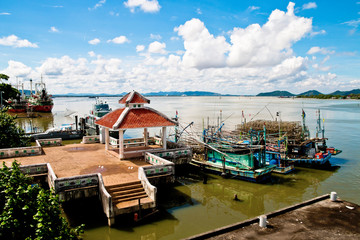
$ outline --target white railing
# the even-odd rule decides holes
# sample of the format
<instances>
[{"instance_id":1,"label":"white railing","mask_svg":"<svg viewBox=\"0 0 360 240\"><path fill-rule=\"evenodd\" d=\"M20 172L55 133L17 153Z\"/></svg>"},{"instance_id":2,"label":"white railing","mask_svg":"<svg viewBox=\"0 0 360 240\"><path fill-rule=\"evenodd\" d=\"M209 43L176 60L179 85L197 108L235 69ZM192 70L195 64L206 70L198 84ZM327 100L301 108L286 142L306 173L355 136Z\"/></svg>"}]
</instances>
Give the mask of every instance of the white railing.
<instances>
[{"instance_id":1,"label":"white railing","mask_svg":"<svg viewBox=\"0 0 360 240\"><path fill-rule=\"evenodd\" d=\"M116 147L119 147L119 139L113 138L114 137L109 137L109 144Z\"/></svg>"},{"instance_id":2,"label":"white railing","mask_svg":"<svg viewBox=\"0 0 360 240\"><path fill-rule=\"evenodd\" d=\"M99 182L99 193L101 200L103 208L103 210L107 217L110 218L114 217L114 213L112 201L112 197L111 196L107 191L104 184L102 176L100 173L97 173Z\"/></svg>"},{"instance_id":3,"label":"white railing","mask_svg":"<svg viewBox=\"0 0 360 240\"><path fill-rule=\"evenodd\" d=\"M62 138L52 138L50 139L37 139L36 142L37 145L42 147L47 146L61 146L62 144Z\"/></svg>"},{"instance_id":4,"label":"white railing","mask_svg":"<svg viewBox=\"0 0 360 240\"><path fill-rule=\"evenodd\" d=\"M145 166L143 167L146 175L149 176L164 174L169 174L174 175L175 173L175 164L167 160L155 155L148 152L146 152L145 155L145 161L153 166Z\"/></svg>"},{"instance_id":5,"label":"white railing","mask_svg":"<svg viewBox=\"0 0 360 240\"><path fill-rule=\"evenodd\" d=\"M57 177L52 168L50 164L51 163L47 163L48 173L48 181L49 187L54 189L55 191L55 181L57 178Z\"/></svg>"},{"instance_id":6,"label":"white railing","mask_svg":"<svg viewBox=\"0 0 360 240\"><path fill-rule=\"evenodd\" d=\"M143 138L133 138L131 139L124 139L124 146L125 148L130 147L141 146L145 146L145 142Z\"/></svg>"},{"instance_id":7,"label":"white railing","mask_svg":"<svg viewBox=\"0 0 360 240\"><path fill-rule=\"evenodd\" d=\"M99 135L93 135L91 136L83 136L82 142L81 143L85 144L98 143L100 142L100 138Z\"/></svg>"},{"instance_id":8,"label":"white railing","mask_svg":"<svg viewBox=\"0 0 360 240\"><path fill-rule=\"evenodd\" d=\"M157 188L151 184L148 180L145 172L144 167L139 167L138 170L138 177L141 182L142 185L146 193L149 197L151 199L155 202L156 202L156 196Z\"/></svg>"},{"instance_id":9,"label":"white railing","mask_svg":"<svg viewBox=\"0 0 360 240\"><path fill-rule=\"evenodd\" d=\"M40 146L30 146L32 147L28 147L10 148L0 149L0 158L8 158L17 157L28 156L37 155L41 155L42 151Z\"/></svg>"}]
</instances>

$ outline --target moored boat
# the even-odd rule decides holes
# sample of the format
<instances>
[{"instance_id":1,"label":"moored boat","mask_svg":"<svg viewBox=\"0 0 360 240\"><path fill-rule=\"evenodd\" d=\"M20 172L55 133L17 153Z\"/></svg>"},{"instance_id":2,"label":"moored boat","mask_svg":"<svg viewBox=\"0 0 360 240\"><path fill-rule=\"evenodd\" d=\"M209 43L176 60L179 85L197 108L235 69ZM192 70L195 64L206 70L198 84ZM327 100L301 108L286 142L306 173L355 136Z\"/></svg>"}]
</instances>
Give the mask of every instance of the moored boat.
<instances>
[{"instance_id":1,"label":"moored boat","mask_svg":"<svg viewBox=\"0 0 360 240\"><path fill-rule=\"evenodd\" d=\"M263 182L267 180L271 177L271 173L276 166L274 165L266 165L264 155L264 148L258 147L248 147L236 145L212 143L205 145L205 154L201 155L195 155L191 163L204 169L220 175L246 180L253 182Z\"/></svg>"}]
</instances>

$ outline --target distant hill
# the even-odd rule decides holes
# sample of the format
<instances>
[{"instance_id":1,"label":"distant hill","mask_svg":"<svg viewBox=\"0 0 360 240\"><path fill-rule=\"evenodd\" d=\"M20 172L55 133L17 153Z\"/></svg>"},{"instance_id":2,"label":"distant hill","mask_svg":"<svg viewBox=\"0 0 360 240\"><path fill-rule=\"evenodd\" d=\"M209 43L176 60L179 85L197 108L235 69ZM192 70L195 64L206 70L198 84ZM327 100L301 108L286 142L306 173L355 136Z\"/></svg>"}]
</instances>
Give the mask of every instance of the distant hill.
<instances>
[{"instance_id":1,"label":"distant hill","mask_svg":"<svg viewBox=\"0 0 360 240\"><path fill-rule=\"evenodd\" d=\"M330 95L334 95L347 96L351 94L360 94L360 89L352 89L354 90L346 91L339 91L339 90L329 94Z\"/></svg>"},{"instance_id":2,"label":"distant hill","mask_svg":"<svg viewBox=\"0 0 360 240\"><path fill-rule=\"evenodd\" d=\"M304 96L315 96L323 94L316 90L310 90L303 93L297 95Z\"/></svg>"},{"instance_id":3,"label":"distant hill","mask_svg":"<svg viewBox=\"0 0 360 240\"><path fill-rule=\"evenodd\" d=\"M159 91L161 92L152 92L144 94L146 96L225 96L223 95L218 93L203 91L189 91L181 92L173 91L165 92Z\"/></svg>"},{"instance_id":4,"label":"distant hill","mask_svg":"<svg viewBox=\"0 0 360 240\"><path fill-rule=\"evenodd\" d=\"M295 94L293 94L287 91L274 91L270 92L260 93L257 95L255 96L275 96L280 97L280 96L282 97L295 96Z\"/></svg>"},{"instance_id":5,"label":"distant hill","mask_svg":"<svg viewBox=\"0 0 360 240\"><path fill-rule=\"evenodd\" d=\"M231 96L233 95L214 93L215 92L197 91L189 91L181 92L173 91L165 92L159 91L161 92L153 92L142 94L145 96ZM98 94L86 93L78 93L58 94L54 94L53 97L116 97L123 96L128 93L126 92L122 92L124 93L116 94L108 94L102 93Z\"/></svg>"}]
</instances>

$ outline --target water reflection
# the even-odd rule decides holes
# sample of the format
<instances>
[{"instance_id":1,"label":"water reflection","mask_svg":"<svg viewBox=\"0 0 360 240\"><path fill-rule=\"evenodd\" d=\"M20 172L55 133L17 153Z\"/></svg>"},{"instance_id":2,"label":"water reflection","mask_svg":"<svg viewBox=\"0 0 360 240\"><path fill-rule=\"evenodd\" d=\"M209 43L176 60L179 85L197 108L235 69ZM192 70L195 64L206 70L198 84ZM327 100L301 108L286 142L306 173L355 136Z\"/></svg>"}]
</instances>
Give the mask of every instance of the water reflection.
<instances>
[{"instance_id":1,"label":"water reflection","mask_svg":"<svg viewBox=\"0 0 360 240\"><path fill-rule=\"evenodd\" d=\"M54 117L53 113L31 113L33 114L29 115L26 113L11 113L12 116L17 116L16 121L19 127L23 128L24 129L26 133L35 132L41 132L46 130L54 126Z\"/></svg>"}]
</instances>

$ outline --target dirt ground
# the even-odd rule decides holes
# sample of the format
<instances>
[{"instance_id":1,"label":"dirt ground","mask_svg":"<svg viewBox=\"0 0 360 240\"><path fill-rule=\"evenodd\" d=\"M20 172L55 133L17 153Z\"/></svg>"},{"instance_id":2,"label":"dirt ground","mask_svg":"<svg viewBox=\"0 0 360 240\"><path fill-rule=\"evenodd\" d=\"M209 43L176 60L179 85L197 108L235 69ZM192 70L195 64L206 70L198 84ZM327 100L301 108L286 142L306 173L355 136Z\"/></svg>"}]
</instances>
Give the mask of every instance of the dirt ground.
<instances>
[{"instance_id":1,"label":"dirt ground","mask_svg":"<svg viewBox=\"0 0 360 240\"><path fill-rule=\"evenodd\" d=\"M333 202L327 199L272 218L268 218L267 228L259 227L258 223L248 226L223 234L208 239L216 240L243 239L329 239L360 239L360 206L355 204L340 200L335 202Z\"/></svg>"}]
</instances>

